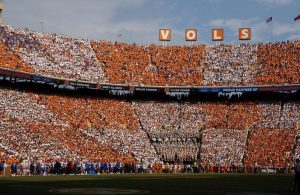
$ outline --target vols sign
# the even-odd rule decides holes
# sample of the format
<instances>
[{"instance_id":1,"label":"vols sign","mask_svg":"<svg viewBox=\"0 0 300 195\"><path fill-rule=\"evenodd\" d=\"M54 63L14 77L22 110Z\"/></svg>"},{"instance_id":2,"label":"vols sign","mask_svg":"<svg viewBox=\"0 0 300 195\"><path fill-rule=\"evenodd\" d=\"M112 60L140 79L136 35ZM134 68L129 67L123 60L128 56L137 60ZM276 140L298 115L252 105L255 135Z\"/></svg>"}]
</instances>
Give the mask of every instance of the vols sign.
<instances>
[{"instance_id":1,"label":"vols sign","mask_svg":"<svg viewBox=\"0 0 300 195\"><path fill-rule=\"evenodd\" d=\"M185 32L185 41L197 41L198 37L198 33L197 29L186 29ZM251 40L251 28L239 28L239 40ZM224 29L212 29L212 41L223 41L224 39ZM162 41L171 41L171 29L160 29L159 32L159 40Z\"/></svg>"},{"instance_id":2,"label":"vols sign","mask_svg":"<svg viewBox=\"0 0 300 195\"><path fill-rule=\"evenodd\" d=\"M171 30L169 29L160 29L159 32L159 40L162 41L171 41Z\"/></svg>"},{"instance_id":3,"label":"vols sign","mask_svg":"<svg viewBox=\"0 0 300 195\"><path fill-rule=\"evenodd\" d=\"M251 28L240 28L239 31L239 40L251 40Z\"/></svg>"},{"instance_id":4,"label":"vols sign","mask_svg":"<svg viewBox=\"0 0 300 195\"><path fill-rule=\"evenodd\" d=\"M213 29L212 32L212 41L223 41L224 37L224 29Z\"/></svg>"},{"instance_id":5,"label":"vols sign","mask_svg":"<svg viewBox=\"0 0 300 195\"><path fill-rule=\"evenodd\" d=\"M185 32L185 40L188 41L197 41L197 29L186 29Z\"/></svg>"}]
</instances>

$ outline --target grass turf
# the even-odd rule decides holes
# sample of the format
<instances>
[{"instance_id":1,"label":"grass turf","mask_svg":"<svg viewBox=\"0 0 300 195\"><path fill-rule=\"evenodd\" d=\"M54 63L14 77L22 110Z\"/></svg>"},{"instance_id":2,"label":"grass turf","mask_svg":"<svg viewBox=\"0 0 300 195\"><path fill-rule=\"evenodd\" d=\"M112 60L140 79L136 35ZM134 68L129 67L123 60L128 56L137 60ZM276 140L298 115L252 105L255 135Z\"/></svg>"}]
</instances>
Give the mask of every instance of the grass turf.
<instances>
[{"instance_id":1,"label":"grass turf","mask_svg":"<svg viewBox=\"0 0 300 195\"><path fill-rule=\"evenodd\" d=\"M0 177L0 195L19 194L58 194L55 192L51 192L51 190L61 189L84 188L82 189L93 188L106 188L129 189L135 189L147 191L145 194L195 194L200 195L204 194L249 195L257 195L296 194L289 192L289 188L291 187L292 177L291 175L274 175L230 174L161 174L155 175L144 174L142 175L108 175L86 176L49 176L45 177L41 176L21 177ZM75 194L75 191L65 194Z\"/></svg>"}]
</instances>

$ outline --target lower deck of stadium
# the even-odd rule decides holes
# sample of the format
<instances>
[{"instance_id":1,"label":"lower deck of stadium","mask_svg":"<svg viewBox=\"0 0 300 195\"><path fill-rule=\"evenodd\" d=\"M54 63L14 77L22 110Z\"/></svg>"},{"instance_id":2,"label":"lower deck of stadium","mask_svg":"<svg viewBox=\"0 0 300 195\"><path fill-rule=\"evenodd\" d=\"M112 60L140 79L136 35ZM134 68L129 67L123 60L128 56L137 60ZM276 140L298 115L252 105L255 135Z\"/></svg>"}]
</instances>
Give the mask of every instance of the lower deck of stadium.
<instances>
[{"instance_id":1,"label":"lower deck of stadium","mask_svg":"<svg viewBox=\"0 0 300 195\"><path fill-rule=\"evenodd\" d=\"M274 167L281 168L291 166L294 159L300 156L300 147L296 141L299 129L300 113L300 103L295 99L282 99L267 101L250 100L244 101L194 101L156 100L121 98L107 98L91 96L75 93L38 93L31 90L13 87L0 86L0 153L2 160L9 164L38 162L49 163L57 161L66 162L70 161L79 162L119 162L123 164L138 164L145 167L159 165L164 168L168 162L180 168L181 164L195 164L205 170L220 166L226 168L234 166L259 167Z\"/></svg>"}]
</instances>

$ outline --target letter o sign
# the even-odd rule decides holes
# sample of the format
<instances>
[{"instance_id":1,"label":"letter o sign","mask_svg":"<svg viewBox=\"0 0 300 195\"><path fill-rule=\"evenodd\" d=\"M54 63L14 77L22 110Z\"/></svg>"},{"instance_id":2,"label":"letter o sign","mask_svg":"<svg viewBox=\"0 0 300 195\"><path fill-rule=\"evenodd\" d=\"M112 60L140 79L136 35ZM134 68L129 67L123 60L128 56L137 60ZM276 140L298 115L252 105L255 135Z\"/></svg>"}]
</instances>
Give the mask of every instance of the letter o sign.
<instances>
[{"instance_id":1,"label":"letter o sign","mask_svg":"<svg viewBox=\"0 0 300 195\"><path fill-rule=\"evenodd\" d=\"M185 37L186 41L197 41L197 29L186 29L185 32Z\"/></svg>"}]
</instances>

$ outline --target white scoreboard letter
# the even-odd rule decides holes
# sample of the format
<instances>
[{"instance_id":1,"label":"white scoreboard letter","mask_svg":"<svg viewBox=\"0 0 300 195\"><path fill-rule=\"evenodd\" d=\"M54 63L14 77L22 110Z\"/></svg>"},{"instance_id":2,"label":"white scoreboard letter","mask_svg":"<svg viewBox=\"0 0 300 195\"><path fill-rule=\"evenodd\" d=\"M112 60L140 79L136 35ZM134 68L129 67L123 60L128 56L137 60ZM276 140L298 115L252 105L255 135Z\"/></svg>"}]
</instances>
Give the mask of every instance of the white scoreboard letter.
<instances>
[{"instance_id":1,"label":"white scoreboard letter","mask_svg":"<svg viewBox=\"0 0 300 195\"><path fill-rule=\"evenodd\" d=\"M171 30L169 29L160 29L159 32L159 40L162 41L171 41Z\"/></svg>"},{"instance_id":2,"label":"white scoreboard letter","mask_svg":"<svg viewBox=\"0 0 300 195\"><path fill-rule=\"evenodd\" d=\"M223 41L224 37L224 29L213 29L212 32L212 41Z\"/></svg>"},{"instance_id":3,"label":"white scoreboard letter","mask_svg":"<svg viewBox=\"0 0 300 195\"><path fill-rule=\"evenodd\" d=\"M251 28L240 28L239 31L239 40L251 40Z\"/></svg>"},{"instance_id":4,"label":"white scoreboard letter","mask_svg":"<svg viewBox=\"0 0 300 195\"><path fill-rule=\"evenodd\" d=\"M197 41L197 29L186 29L185 32L185 37L186 41Z\"/></svg>"}]
</instances>

